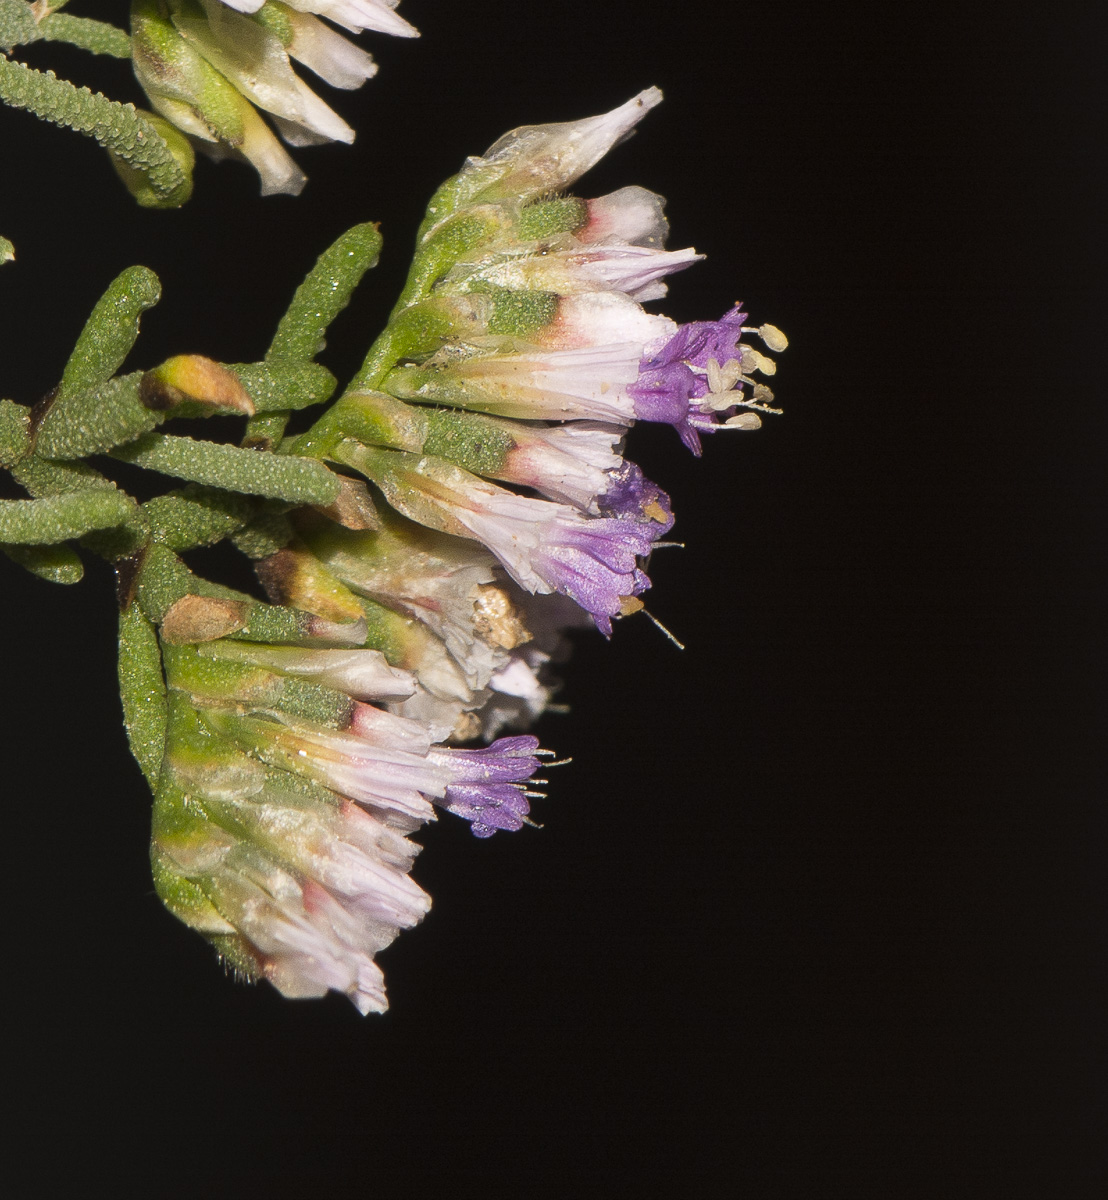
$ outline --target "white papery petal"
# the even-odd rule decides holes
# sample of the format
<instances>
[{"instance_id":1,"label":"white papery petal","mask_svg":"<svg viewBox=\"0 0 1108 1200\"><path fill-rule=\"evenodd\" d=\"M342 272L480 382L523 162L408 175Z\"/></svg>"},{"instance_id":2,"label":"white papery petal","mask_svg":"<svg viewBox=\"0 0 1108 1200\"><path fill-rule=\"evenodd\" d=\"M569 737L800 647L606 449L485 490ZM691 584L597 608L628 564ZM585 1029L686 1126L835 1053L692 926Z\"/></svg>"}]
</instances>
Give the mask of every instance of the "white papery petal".
<instances>
[{"instance_id":1,"label":"white papery petal","mask_svg":"<svg viewBox=\"0 0 1108 1200\"><path fill-rule=\"evenodd\" d=\"M678 329L676 323L665 316L645 312L640 305L619 292L590 292L560 297L555 319L537 335L536 339L541 345L556 349L575 349L635 342L641 351L649 343L672 338Z\"/></svg>"},{"instance_id":2,"label":"white papery petal","mask_svg":"<svg viewBox=\"0 0 1108 1200\"><path fill-rule=\"evenodd\" d=\"M263 196L277 194L299 195L307 181L307 177L283 148L277 138L253 109L243 102L245 134L240 152L258 171L262 183L261 192Z\"/></svg>"},{"instance_id":3,"label":"white papery petal","mask_svg":"<svg viewBox=\"0 0 1108 1200\"><path fill-rule=\"evenodd\" d=\"M286 0L288 6L302 13L316 13L355 33L368 29L400 37L418 37L420 31L393 11L396 5L380 0Z\"/></svg>"},{"instance_id":4,"label":"white papery petal","mask_svg":"<svg viewBox=\"0 0 1108 1200\"><path fill-rule=\"evenodd\" d=\"M639 342L622 343L578 349L473 357L450 367L451 375L480 389L488 398L479 405L483 411L510 418L560 420L583 418L629 425L635 420L634 405L626 390L638 377L643 348Z\"/></svg>"},{"instance_id":5,"label":"white papery petal","mask_svg":"<svg viewBox=\"0 0 1108 1200\"><path fill-rule=\"evenodd\" d=\"M529 485L552 499L569 502L584 510L595 510L595 500L609 485L608 472L619 467L622 460L613 448L622 438L624 431L618 427L590 422L570 422L549 428L518 427L515 434L517 445L508 455L506 464L510 469L510 481Z\"/></svg>"},{"instance_id":6,"label":"white papery petal","mask_svg":"<svg viewBox=\"0 0 1108 1200\"><path fill-rule=\"evenodd\" d=\"M255 22L233 13L224 12L219 30L203 19L175 13L173 20L178 31L215 68L235 85L238 90L258 107L331 140L353 142L354 131L295 75L283 46L275 35Z\"/></svg>"},{"instance_id":7,"label":"white papery petal","mask_svg":"<svg viewBox=\"0 0 1108 1200\"><path fill-rule=\"evenodd\" d=\"M430 733L421 722L404 718L367 704L356 703L349 730L354 735L372 745L387 746L420 755L428 754L432 741Z\"/></svg>"},{"instance_id":8,"label":"white papery petal","mask_svg":"<svg viewBox=\"0 0 1108 1200\"><path fill-rule=\"evenodd\" d=\"M503 162L509 169L496 185L507 191L525 195L567 187L593 166L614 146L626 138L647 112L661 102L662 94L658 88L649 88L610 112L583 120L517 128L506 134L491 146L482 158L470 160L471 170Z\"/></svg>"},{"instance_id":9,"label":"white papery petal","mask_svg":"<svg viewBox=\"0 0 1108 1200\"><path fill-rule=\"evenodd\" d=\"M666 294L667 288L660 281L663 277L683 269L704 258L691 247L677 251L667 251L634 245L620 246L613 245L589 252L566 255L583 274L627 294L636 302L660 298Z\"/></svg>"},{"instance_id":10,"label":"white papery petal","mask_svg":"<svg viewBox=\"0 0 1108 1200\"><path fill-rule=\"evenodd\" d=\"M286 674L310 679L314 682L340 690L357 699L370 700L388 697L404 697L413 694L416 684L411 673L391 667L380 652L372 649L316 650L228 641L218 641L198 647L199 652L210 657L255 663Z\"/></svg>"},{"instance_id":11,"label":"white papery petal","mask_svg":"<svg viewBox=\"0 0 1108 1200\"><path fill-rule=\"evenodd\" d=\"M665 199L658 194L637 186L629 186L607 195L588 201L588 220L585 226L575 234L578 241L588 244L612 243L638 245L662 249L670 228L664 214Z\"/></svg>"},{"instance_id":12,"label":"white papery petal","mask_svg":"<svg viewBox=\"0 0 1108 1200\"><path fill-rule=\"evenodd\" d=\"M349 90L358 88L379 70L372 56L314 16L293 11L289 15L294 37L286 49L288 54L334 87Z\"/></svg>"}]
</instances>

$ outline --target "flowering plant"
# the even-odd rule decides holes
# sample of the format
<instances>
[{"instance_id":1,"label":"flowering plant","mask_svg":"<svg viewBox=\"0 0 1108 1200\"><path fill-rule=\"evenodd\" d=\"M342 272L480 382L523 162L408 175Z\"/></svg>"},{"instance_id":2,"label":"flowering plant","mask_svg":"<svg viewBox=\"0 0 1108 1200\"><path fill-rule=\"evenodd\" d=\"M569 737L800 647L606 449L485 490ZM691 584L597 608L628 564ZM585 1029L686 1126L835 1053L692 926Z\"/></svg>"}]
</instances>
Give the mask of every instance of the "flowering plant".
<instances>
[{"instance_id":1,"label":"flowering plant","mask_svg":"<svg viewBox=\"0 0 1108 1200\"><path fill-rule=\"evenodd\" d=\"M544 750L528 730L551 702L569 630L591 626L610 638L615 621L644 611L648 560L675 523L669 497L626 456L627 433L638 420L666 424L695 456L706 434L754 430L775 407L766 378L787 341L773 325L751 326L738 303L716 319L680 324L645 306L666 296L667 278L701 259L693 249L668 250L663 198L636 184L587 200L569 190L662 100L653 87L600 117L515 129L463 165L430 199L400 299L345 389L316 361L325 333L381 251L376 225L356 225L328 248L296 292L261 362L221 363L197 354L176 355L149 369L119 374L161 283L147 267L124 270L98 301L54 389L35 405L0 401L0 465L26 498L0 500L0 545L11 560L47 580L73 584L84 574L80 549L110 561L119 580L119 683L130 746L154 794L151 858L156 892L171 912L206 937L238 975L267 979L288 997L342 991L365 1013L387 1007L377 952L426 915L431 901L409 874L418 848L409 837L441 811L464 820L479 839L531 825ZM4 47L53 36L130 58L156 115L58 91L61 82L0 56L3 98L91 133L109 149L121 177L142 205L167 208L189 198L194 148L245 157L260 171L263 192L298 191L305 179L256 110L293 146L354 134L292 71L291 58L336 87L355 87L374 73L373 60L319 17L348 29L414 35L387 0L210 1L135 0L130 38L38 3L0 0ZM267 601L199 576L185 556L225 541L250 560ZM167 420L206 417L246 420L238 444L162 431ZM112 474L116 463L182 481L140 502ZM0 264L15 252L0 241Z\"/></svg>"}]
</instances>

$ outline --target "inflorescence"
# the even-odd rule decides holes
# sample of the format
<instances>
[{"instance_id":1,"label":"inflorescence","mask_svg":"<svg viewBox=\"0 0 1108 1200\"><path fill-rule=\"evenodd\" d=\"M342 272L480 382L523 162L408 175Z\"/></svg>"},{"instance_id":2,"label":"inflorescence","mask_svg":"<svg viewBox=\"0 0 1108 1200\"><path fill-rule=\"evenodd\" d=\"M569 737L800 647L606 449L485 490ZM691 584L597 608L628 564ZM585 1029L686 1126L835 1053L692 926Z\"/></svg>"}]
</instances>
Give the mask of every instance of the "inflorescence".
<instances>
[{"instance_id":1,"label":"inflorescence","mask_svg":"<svg viewBox=\"0 0 1108 1200\"><path fill-rule=\"evenodd\" d=\"M237 974L270 980L287 997L345 992L363 1013L387 1007L377 952L426 915L431 900L411 878L415 832L441 810L465 820L479 839L527 825L545 752L526 730L549 704L567 630L591 625L610 637L614 620L642 610L648 555L674 525L669 497L624 455L627 430L638 420L668 423L694 455L708 433L756 429L774 399L764 382L787 340L773 325L752 326L738 304L716 319L681 325L643 306L666 295L666 278L701 258L691 249L667 251L663 198L636 185L587 200L567 191L662 99L650 88L612 112L588 120L516 129L466 165L431 198L404 292L354 380L303 434L287 435L290 412L329 400L336 382L315 360L324 332L380 249L375 226L356 226L327 251L295 296L263 363L224 365L192 354L120 377L143 311L158 300L159 281L143 267L124 272L97 306L54 392L34 408L0 402L0 462L32 498L0 502L0 541L11 558L46 578L74 583L83 569L72 540L116 563L120 602L120 680L130 744L154 792L152 859L156 890L171 912L207 937ZM196 576L181 555L227 538L251 558L268 603ZM183 487L139 504L85 459L102 454L187 481ZM248 417L241 446L161 433L167 418L200 415Z\"/></svg>"}]
</instances>

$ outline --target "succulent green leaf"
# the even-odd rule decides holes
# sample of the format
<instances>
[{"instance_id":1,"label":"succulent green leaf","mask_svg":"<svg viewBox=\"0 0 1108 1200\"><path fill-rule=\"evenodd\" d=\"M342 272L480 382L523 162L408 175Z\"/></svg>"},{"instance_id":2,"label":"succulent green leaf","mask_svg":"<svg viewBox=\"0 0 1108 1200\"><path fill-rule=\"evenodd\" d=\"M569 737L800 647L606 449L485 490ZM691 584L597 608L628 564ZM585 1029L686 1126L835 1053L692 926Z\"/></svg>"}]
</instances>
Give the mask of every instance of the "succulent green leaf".
<instances>
[{"instance_id":1,"label":"succulent green leaf","mask_svg":"<svg viewBox=\"0 0 1108 1200\"><path fill-rule=\"evenodd\" d=\"M195 164L195 153L192 144L184 134L167 120L147 110L136 110L153 128L164 141L183 174L185 182L167 196L152 185L149 175L141 169L130 164L115 152L108 154L113 166L125 186L141 207L164 209L181 207L190 197L192 190L192 177Z\"/></svg>"},{"instance_id":2,"label":"succulent green leaf","mask_svg":"<svg viewBox=\"0 0 1108 1200\"><path fill-rule=\"evenodd\" d=\"M285 500L297 504L330 504L340 492L340 480L319 462L157 433L147 433L128 445L112 451L115 458L168 475L233 491Z\"/></svg>"},{"instance_id":3,"label":"succulent green leaf","mask_svg":"<svg viewBox=\"0 0 1108 1200\"><path fill-rule=\"evenodd\" d=\"M190 485L182 489L154 498L142 505L154 541L178 551L216 543L245 525L254 515L257 506L253 501L237 493L194 485Z\"/></svg>"},{"instance_id":4,"label":"succulent green leaf","mask_svg":"<svg viewBox=\"0 0 1108 1200\"><path fill-rule=\"evenodd\" d=\"M167 546L153 544L143 556L136 582L136 598L148 620L157 625L176 601L187 595L210 595L219 598L247 599L239 594L210 583L194 575L189 569Z\"/></svg>"},{"instance_id":5,"label":"succulent green leaf","mask_svg":"<svg viewBox=\"0 0 1108 1200\"><path fill-rule=\"evenodd\" d=\"M328 400L338 384L331 372L319 365L308 361L297 362L268 361L264 363L244 364L229 364L229 368L235 373L253 402L257 413L263 414L289 410L298 410Z\"/></svg>"},{"instance_id":6,"label":"succulent green leaf","mask_svg":"<svg viewBox=\"0 0 1108 1200\"><path fill-rule=\"evenodd\" d=\"M79 461L67 462L56 462L36 457L27 457L10 469L13 478L34 497L47 497L95 488L110 491L116 491L115 484L86 463Z\"/></svg>"},{"instance_id":7,"label":"succulent green leaf","mask_svg":"<svg viewBox=\"0 0 1108 1200\"><path fill-rule=\"evenodd\" d=\"M137 339L141 314L156 304L161 297L161 285L155 273L146 267L134 266L125 270L112 282L96 304L80 335L64 371L57 404L70 394L94 388L108 381L122 364Z\"/></svg>"},{"instance_id":8,"label":"succulent green leaf","mask_svg":"<svg viewBox=\"0 0 1108 1200\"><path fill-rule=\"evenodd\" d=\"M120 613L118 671L125 726L131 750L152 789L156 787L164 752L167 722L166 691L156 630L137 602L132 602Z\"/></svg>"},{"instance_id":9,"label":"succulent green leaf","mask_svg":"<svg viewBox=\"0 0 1108 1200\"><path fill-rule=\"evenodd\" d=\"M327 327L346 306L365 272L377 264L383 239L374 223L362 223L348 230L320 255L316 263L296 292L288 310L282 318L266 356L267 360L313 360L321 348Z\"/></svg>"},{"instance_id":10,"label":"succulent green leaf","mask_svg":"<svg viewBox=\"0 0 1108 1200\"><path fill-rule=\"evenodd\" d=\"M69 43L93 53L123 59L131 58L130 38L125 31L111 24L97 20L73 16L66 14L55 13L43 18L39 25L40 34L47 41L57 41Z\"/></svg>"},{"instance_id":11,"label":"succulent green leaf","mask_svg":"<svg viewBox=\"0 0 1108 1200\"><path fill-rule=\"evenodd\" d=\"M290 414L289 410L277 410L251 417L247 423L246 433L242 442L243 447L258 451L267 451L276 449L284 436Z\"/></svg>"},{"instance_id":12,"label":"succulent green leaf","mask_svg":"<svg viewBox=\"0 0 1108 1200\"><path fill-rule=\"evenodd\" d=\"M15 260L15 255L14 247L9 239L0 236L0 265Z\"/></svg>"},{"instance_id":13,"label":"succulent green leaf","mask_svg":"<svg viewBox=\"0 0 1108 1200\"><path fill-rule=\"evenodd\" d=\"M70 393L55 402L45 415L38 430L35 443L36 453L44 458L61 460L82 458L88 455L106 452L116 446L132 441L141 434L155 428L168 414L147 409L140 397L141 372L135 372L87 389Z\"/></svg>"},{"instance_id":14,"label":"succulent green leaf","mask_svg":"<svg viewBox=\"0 0 1108 1200\"><path fill-rule=\"evenodd\" d=\"M27 110L48 121L71 128L92 138L131 167L145 174L154 193L167 205L183 203L191 190L191 180L152 123L136 111L133 105L114 102L99 94L56 78L52 72L41 72L0 56L0 100L14 107Z\"/></svg>"},{"instance_id":15,"label":"succulent green leaf","mask_svg":"<svg viewBox=\"0 0 1108 1200\"><path fill-rule=\"evenodd\" d=\"M231 539L236 548L248 557L256 560L268 557L288 545L295 535L291 523L283 513L262 513L259 517L233 535Z\"/></svg>"},{"instance_id":16,"label":"succulent green leaf","mask_svg":"<svg viewBox=\"0 0 1108 1200\"><path fill-rule=\"evenodd\" d=\"M366 271L377 264L382 240L375 223L362 223L345 232L323 253L296 292L290 305L280 322L266 356L267 363L274 367L281 363L312 360L323 347L327 327L347 305L354 290ZM286 403L278 407L260 403L247 379L239 374L254 399L259 414L248 421L243 445L260 449L274 448L284 435L289 409L302 407L318 401L305 400L303 404ZM268 4L262 12L274 7Z\"/></svg>"},{"instance_id":17,"label":"succulent green leaf","mask_svg":"<svg viewBox=\"0 0 1108 1200\"><path fill-rule=\"evenodd\" d=\"M40 39L43 35L28 3L23 0L0 0L0 51L9 52L16 46L29 44Z\"/></svg>"},{"instance_id":18,"label":"succulent green leaf","mask_svg":"<svg viewBox=\"0 0 1108 1200\"><path fill-rule=\"evenodd\" d=\"M27 544L52 544L76 537L93 530L109 528L126 522L134 509L133 501L119 491L98 488L79 491L41 499L0 501L0 542Z\"/></svg>"},{"instance_id":19,"label":"succulent green leaf","mask_svg":"<svg viewBox=\"0 0 1108 1200\"><path fill-rule=\"evenodd\" d=\"M83 576L83 565L75 550L63 543L51 545L12 545L0 547L8 557L34 574L48 581L64 584L73 584L79 582Z\"/></svg>"},{"instance_id":20,"label":"succulent green leaf","mask_svg":"<svg viewBox=\"0 0 1108 1200\"><path fill-rule=\"evenodd\" d=\"M31 451L31 439L29 431L29 420L30 410L9 400L0 400L0 467L10 469Z\"/></svg>"}]
</instances>

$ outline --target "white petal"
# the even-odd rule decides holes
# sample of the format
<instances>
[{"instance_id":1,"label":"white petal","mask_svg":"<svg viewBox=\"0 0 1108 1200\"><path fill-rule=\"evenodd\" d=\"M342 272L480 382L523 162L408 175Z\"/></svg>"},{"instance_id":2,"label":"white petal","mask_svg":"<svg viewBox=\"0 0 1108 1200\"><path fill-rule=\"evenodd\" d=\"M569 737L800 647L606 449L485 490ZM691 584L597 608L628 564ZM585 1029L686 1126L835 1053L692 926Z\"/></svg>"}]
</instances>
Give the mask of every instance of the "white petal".
<instances>
[{"instance_id":1,"label":"white petal","mask_svg":"<svg viewBox=\"0 0 1108 1200\"><path fill-rule=\"evenodd\" d=\"M354 131L295 75L283 46L273 33L247 18L225 12L218 32L207 21L175 13L173 22L181 34L216 69L234 83L237 89L258 107L330 139L350 143L354 137Z\"/></svg>"},{"instance_id":2,"label":"white petal","mask_svg":"<svg viewBox=\"0 0 1108 1200\"><path fill-rule=\"evenodd\" d=\"M289 55L307 67L334 87L350 90L360 87L364 81L375 75L378 69L372 56L315 17L293 11L290 16L294 37L286 49Z\"/></svg>"},{"instance_id":3,"label":"white petal","mask_svg":"<svg viewBox=\"0 0 1108 1200\"><path fill-rule=\"evenodd\" d=\"M607 195L588 201L588 223L575 235L579 241L589 244L618 243L663 248L670 227L663 213L665 202L663 197L642 187L629 186Z\"/></svg>"},{"instance_id":4,"label":"white petal","mask_svg":"<svg viewBox=\"0 0 1108 1200\"><path fill-rule=\"evenodd\" d=\"M383 0L285 0L290 7L302 13L317 13L354 32L359 32L368 29L400 37L419 37L417 29L393 11L396 3L387 3Z\"/></svg>"},{"instance_id":5,"label":"white petal","mask_svg":"<svg viewBox=\"0 0 1108 1200\"><path fill-rule=\"evenodd\" d=\"M245 131L241 152L259 173L262 185L262 195L283 194L299 195L308 179L264 122L249 105L244 103L243 116Z\"/></svg>"},{"instance_id":6,"label":"white petal","mask_svg":"<svg viewBox=\"0 0 1108 1200\"><path fill-rule=\"evenodd\" d=\"M210 657L252 662L286 674L310 679L315 682L340 690L357 699L370 700L386 697L402 697L411 695L415 689L415 680L409 672L391 667L380 652L370 649L316 650L228 641L218 641L201 646L200 652Z\"/></svg>"},{"instance_id":7,"label":"white petal","mask_svg":"<svg viewBox=\"0 0 1108 1200\"><path fill-rule=\"evenodd\" d=\"M593 292L560 297L556 318L536 336L541 344L559 349L606 346L618 343L637 343L642 348L653 342L671 338L677 331L677 324L665 316L648 313L627 296L617 292Z\"/></svg>"},{"instance_id":8,"label":"white petal","mask_svg":"<svg viewBox=\"0 0 1108 1200\"><path fill-rule=\"evenodd\" d=\"M509 169L496 186L506 191L526 195L567 187L593 166L614 146L626 138L647 112L661 102L662 94L658 88L648 88L609 113L577 121L517 128L499 139L474 166L478 168L495 163L504 163Z\"/></svg>"}]
</instances>

